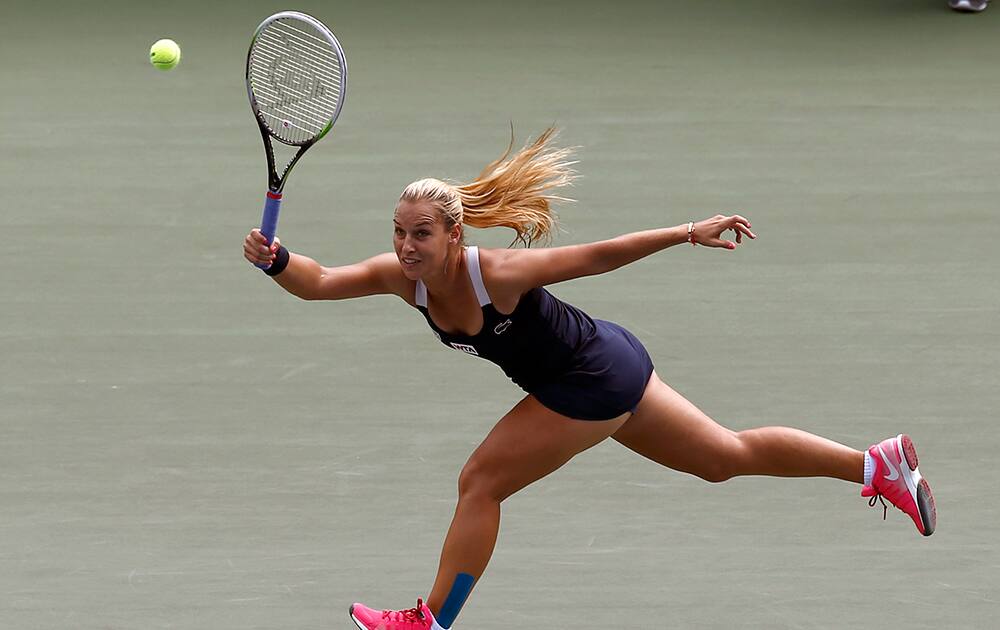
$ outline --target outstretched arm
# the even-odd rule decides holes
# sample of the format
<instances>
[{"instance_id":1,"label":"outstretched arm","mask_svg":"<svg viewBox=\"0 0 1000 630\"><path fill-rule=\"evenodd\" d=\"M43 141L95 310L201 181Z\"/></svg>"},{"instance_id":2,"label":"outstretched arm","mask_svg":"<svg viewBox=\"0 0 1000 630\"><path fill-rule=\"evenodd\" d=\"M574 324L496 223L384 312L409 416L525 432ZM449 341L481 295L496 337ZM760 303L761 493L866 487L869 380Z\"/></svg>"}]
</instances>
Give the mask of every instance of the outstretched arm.
<instances>
[{"instance_id":1,"label":"outstretched arm","mask_svg":"<svg viewBox=\"0 0 1000 630\"><path fill-rule=\"evenodd\" d=\"M612 239L579 245L552 248L509 250L505 251L498 262L494 275L499 282L528 289L564 281L579 277L602 274L616 269L666 248L689 241L689 223L678 226L630 233ZM717 216L692 224L690 238L693 243L716 248L735 249L745 235L752 239L757 237L750 229L750 221L739 215ZM736 233L735 242L721 239L722 232L731 229Z\"/></svg>"},{"instance_id":2,"label":"outstretched arm","mask_svg":"<svg viewBox=\"0 0 1000 630\"><path fill-rule=\"evenodd\" d=\"M394 294L402 296L402 290L405 283L395 256L391 253L382 254L354 264L336 267L325 267L309 257L289 252L287 267L272 278L281 286L290 293L304 300L335 300L381 294ZM281 246L277 237L269 248L259 229L255 229L245 238L244 255L252 264L270 264L274 262L276 253Z\"/></svg>"}]
</instances>

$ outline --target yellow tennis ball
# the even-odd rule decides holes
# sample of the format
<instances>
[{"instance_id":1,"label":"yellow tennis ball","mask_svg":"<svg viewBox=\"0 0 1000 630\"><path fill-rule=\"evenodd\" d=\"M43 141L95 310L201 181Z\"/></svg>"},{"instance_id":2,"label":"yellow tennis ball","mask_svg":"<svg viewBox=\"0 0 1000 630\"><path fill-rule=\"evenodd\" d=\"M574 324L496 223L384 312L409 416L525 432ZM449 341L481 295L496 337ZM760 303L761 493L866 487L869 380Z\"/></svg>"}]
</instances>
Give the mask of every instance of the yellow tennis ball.
<instances>
[{"instance_id":1,"label":"yellow tennis ball","mask_svg":"<svg viewBox=\"0 0 1000 630\"><path fill-rule=\"evenodd\" d=\"M177 66L181 57L181 52L179 47L176 42L170 39L160 39L153 44L150 49L150 63L158 69L164 71L169 70Z\"/></svg>"}]
</instances>

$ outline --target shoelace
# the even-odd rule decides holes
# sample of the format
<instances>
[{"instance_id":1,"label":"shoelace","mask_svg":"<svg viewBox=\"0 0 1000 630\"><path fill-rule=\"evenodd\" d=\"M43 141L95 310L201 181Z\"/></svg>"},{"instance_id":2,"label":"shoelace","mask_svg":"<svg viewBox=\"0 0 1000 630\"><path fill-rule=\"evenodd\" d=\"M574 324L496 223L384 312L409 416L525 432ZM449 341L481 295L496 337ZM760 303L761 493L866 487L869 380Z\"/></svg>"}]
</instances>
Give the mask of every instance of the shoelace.
<instances>
[{"instance_id":1,"label":"shoelace","mask_svg":"<svg viewBox=\"0 0 1000 630\"><path fill-rule=\"evenodd\" d=\"M391 621L400 621L415 622L425 619L422 610L423 603L421 598L418 598L416 607L409 609L397 611L383 610L382 617Z\"/></svg>"},{"instance_id":2,"label":"shoelace","mask_svg":"<svg viewBox=\"0 0 1000 630\"><path fill-rule=\"evenodd\" d=\"M876 501L880 501L883 505L884 511L883 519L886 520L887 512L887 505L883 499L881 494L877 494L871 497L869 504L870 507L874 507L876 502Z\"/></svg>"}]
</instances>

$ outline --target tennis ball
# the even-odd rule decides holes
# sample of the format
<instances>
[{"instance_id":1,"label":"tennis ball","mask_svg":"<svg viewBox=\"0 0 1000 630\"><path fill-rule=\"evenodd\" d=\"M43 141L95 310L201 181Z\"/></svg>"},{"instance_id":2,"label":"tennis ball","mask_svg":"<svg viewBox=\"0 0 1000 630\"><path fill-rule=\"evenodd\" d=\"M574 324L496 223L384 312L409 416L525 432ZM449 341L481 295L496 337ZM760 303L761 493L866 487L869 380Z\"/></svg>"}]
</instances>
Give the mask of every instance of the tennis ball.
<instances>
[{"instance_id":1,"label":"tennis ball","mask_svg":"<svg viewBox=\"0 0 1000 630\"><path fill-rule=\"evenodd\" d=\"M181 57L181 52L179 47L176 42L170 39L160 39L153 44L150 49L150 63L159 70L167 71L177 66Z\"/></svg>"}]
</instances>

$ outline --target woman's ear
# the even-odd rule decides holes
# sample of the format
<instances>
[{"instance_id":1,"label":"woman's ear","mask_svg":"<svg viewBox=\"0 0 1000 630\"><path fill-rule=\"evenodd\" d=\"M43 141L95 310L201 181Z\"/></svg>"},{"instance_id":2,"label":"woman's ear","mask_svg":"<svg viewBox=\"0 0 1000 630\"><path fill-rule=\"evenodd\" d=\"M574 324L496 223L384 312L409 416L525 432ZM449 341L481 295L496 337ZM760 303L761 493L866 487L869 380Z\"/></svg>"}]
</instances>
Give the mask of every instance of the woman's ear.
<instances>
[{"instance_id":1,"label":"woman's ear","mask_svg":"<svg viewBox=\"0 0 1000 630\"><path fill-rule=\"evenodd\" d=\"M450 231L449 238L450 243L456 243L460 242L462 235L462 227L460 224L456 224Z\"/></svg>"}]
</instances>

